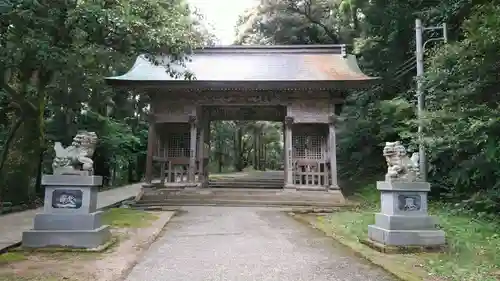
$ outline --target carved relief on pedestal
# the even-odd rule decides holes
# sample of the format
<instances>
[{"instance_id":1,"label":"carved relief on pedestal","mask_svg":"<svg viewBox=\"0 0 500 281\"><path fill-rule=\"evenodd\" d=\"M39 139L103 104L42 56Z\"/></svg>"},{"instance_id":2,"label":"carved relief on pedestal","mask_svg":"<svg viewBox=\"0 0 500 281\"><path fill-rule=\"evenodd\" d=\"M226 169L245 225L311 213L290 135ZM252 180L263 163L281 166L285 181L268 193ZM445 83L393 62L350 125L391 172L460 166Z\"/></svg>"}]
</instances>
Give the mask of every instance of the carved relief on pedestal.
<instances>
[{"instance_id":1,"label":"carved relief on pedestal","mask_svg":"<svg viewBox=\"0 0 500 281\"><path fill-rule=\"evenodd\" d=\"M398 209L401 211L417 211L421 210L421 197L420 195L415 193L416 194L402 194L398 195Z\"/></svg>"},{"instance_id":2,"label":"carved relief on pedestal","mask_svg":"<svg viewBox=\"0 0 500 281\"><path fill-rule=\"evenodd\" d=\"M56 209L62 208L65 209L77 209L81 208L83 199L83 194L81 190L77 189L58 189L53 191L52 196L52 207Z\"/></svg>"}]
</instances>

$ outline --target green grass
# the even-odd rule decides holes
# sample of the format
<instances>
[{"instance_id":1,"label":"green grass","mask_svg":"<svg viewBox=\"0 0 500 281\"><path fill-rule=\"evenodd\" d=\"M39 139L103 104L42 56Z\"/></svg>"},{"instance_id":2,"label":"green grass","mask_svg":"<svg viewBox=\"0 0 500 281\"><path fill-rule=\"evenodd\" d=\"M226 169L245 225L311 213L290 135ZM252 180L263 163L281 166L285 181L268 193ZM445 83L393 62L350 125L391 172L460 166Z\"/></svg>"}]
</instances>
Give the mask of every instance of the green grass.
<instances>
[{"instance_id":1,"label":"green grass","mask_svg":"<svg viewBox=\"0 0 500 281\"><path fill-rule=\"evenodd\" d=\"M2 265L10 263L22 261L26 259L26 257L23 253L11 252L6 252L8 253L1 254L0 257L0 265Z\"/></svg>"},{"instance_id":2,"label":"green grass","mask_svg":"<svg viewBox=\"0 0 500 281\"><path fill-rule=\"evenodd\" d=\"M20 248L0 255L0 266L5 265L12 264L26 260L35 252L40 252L37 254L43 254L46 258L54 260L65 260L77 258L77 260L94 260L99 257L98 253L90 252L80 249L53 248L27 251ZM152 222L158 219L159 217L149 212L124 208L112 208L103 212L103 224L107 224L115 228L140 228L150 226ZM36 269L29 269L14 273L12 271L0 272L0 281L55 281L64 280L71 281L76 279L61 276L56 272L36 273ZM114 245L118 238L115 236L109 245Z\"/></svg>"},{"instance_id":3,"label":"green grass","mask_svg":"<svg viewBox=\"0 0 500 281\"><path fill-rule=\"evenodd\" d=\"M429 253L397 255L389 255L378 253L379 258L396 261L395 256L400 262L398 271L414 272L417 276L419 270L423 270L426 274L437 277L441 277L441 280L474 281L500 281L500 224L479 220L466 215L454 215L451 209L437 204L431 204L430 213L438 217L440 225L446 233L449 250L445 253ZM377 203L379 199L377 190L372 186L353 196L354 200L365 200L356 211L346 211L334 213L328 216L318 218L316 226L327 233L331 233L338 238L343 239L350 243L356 242L358 238L366 238L368 225L374 223L374 217L373 212L378 210ZM364 246L363 251L375 251Z\"/></svg>"},{"instance_id":4,"label":"green grass","mask_svg":"<svg viewBox=\"0 0 500 281\"><path fill-rule=\"evenodd\" d=\"M116 228L139 228L146 227L150 226L152 222L158 219L158 216L148 212L144 211L125 208L113 208L105 211L103 215L103 224L106 224Z\"/></svg>"},{"instance_id":5,"label":"green grass","mask_svg":"<svg viewBox=\"0 0 500 281\"><path fill-rule=\"evenodd\" d=\"M0 281L62 281L60 280L68 281L72 281L75 279L71 278L71 279L65 276L47 275L20 275L23 273L18 273L20 274L4 274L0 275Z\"/></svg>"}]
</instances>

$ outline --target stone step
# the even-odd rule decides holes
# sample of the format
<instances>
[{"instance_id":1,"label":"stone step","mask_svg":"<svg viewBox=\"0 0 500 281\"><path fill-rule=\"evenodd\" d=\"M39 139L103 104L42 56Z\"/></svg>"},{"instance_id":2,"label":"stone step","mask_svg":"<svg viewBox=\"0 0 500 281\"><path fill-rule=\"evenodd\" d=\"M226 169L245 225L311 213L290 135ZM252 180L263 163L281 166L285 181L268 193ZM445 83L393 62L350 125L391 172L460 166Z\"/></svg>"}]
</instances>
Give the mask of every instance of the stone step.
<instances>
[{"instance_id":1,"label":"stone step","mask_svg":"<svg viewBox=\"0 0 500 281\"><path fill-rule=\"evenodd\" d=\"M248 181L250 182L239 181L241 182L233 181L209 181L208 184L213 185L246 185L250 186L263 185L284 185L284 181L268 182L256 182Z\"/></svg>"},{"instance_id":2,"label":"stone step","mask_svg":"<svg viewBox=\"0 0 500 281\"><path fill-rule=\"evenodd\" d=\"M241 181L273 181L284 180L284 177L272 177L267 178L261 177L260 178L254 177L218 177L216 178L209 178L209 180L214 181L222 181L226 180L237 181L243 180Z\"/></svg>"},{"instance_id":3,"label":"stone step","mask_svg":"<svg viewBox=\"0 0 500 281\"><path fill-rule=\"evenodd\" d=\"M215 181L209 180L208 183L211 184L246 184L253 185L264 184L262 185L271 184L283 184L285 180L267 181L258 181L248 180L244 181L242 180L238 181L228 180L223 180L225 181L219 180Z\"/></svg>"},{"instance_id":4,"label":"stone step","mask_svg":"<svg viewBox=\"0 0 500 281\"><path fill-rule=\"evenodd\" d=\"M241 182L233 181L216 181L214 182L210 181L207 183L212 184L226 184L245 185L275 185L284 184L284 181L268 182L247 182L239 181Z\"/></svg>"},{"instance_id":5,"label":"stone step","mask_svg":"<svg viewBox=\"0 0 500 281\"><path fill-rule=\"evenodd\" d=\"M338 204L344 201L341 193L335 193L316 191L286 192L282 191L258 190L228 190L206 189L202 190L167 192L156 191L155 193L151 193L144 194L138 203L143 203L147 202L149 204L173 201L203 202L212 201L216 202L235 201L241 201L270 202L302 202L305 204L312 204L316 203L327 204Z\"/></svg>"},{"instance_id":6,"label":"stone step","mask_svg":"<svg viewBox=\"0 0 500 281\"><path fill-rule=\"evenodd\" d=\"M224 188L219 188L215 189L207 188L198 189L194 188L190 189L173 189L166 188L148 191L143 196L178 196L182 195L191 196L202 196L206 197L211 196L253 196L276 197L285 197L308 198L327 198L331 196L337 196L337 193L318 191L285 191L282 189L278 190L262 189L246 189Z\"/></svg>"},{"instance_id":7,"label":"stone step","mask_svg":"<svg viewBox=\"0 0 500 281\"><path fill-rule=\"evenodd\" d=\"M253 188L272 189L282 189L285 184L282 182L264 182L260 183L254 182L210 182L209 181L208 186L214 188L240 188L238 189L245 188Z\"/></svg>"},{"instance_id":8,"label":"stone step","mask_svg":"<svg viewBox=\"0 0 500 281\"><path fill-rule=\"evenodd\" d=\"M263 184L256 185L240 184L209 184L208 186L211 188L229 188L246 189L244 188L253 189L281 189L285 186L282 182L281 184L269 184L265 185Z\"/></svg>"},{"instance_id":9,"label":"stone step","mask_svg":"<svg viewBox=\"0 0 500 281\"><path fill-rule=\"evenodd\" d=\"M278 190L262 188L242 189L235 188L229 187L223 187L214 189L208 188L158 188L154 190L148 190L144 195L150 195L173 194L200 194L204 195L211 194L261 194L266 195L279 193L283 193L282 189Z\"/></svg>"},{"instance_id":10,"label":"stone step","mask_svg":"<svg viewBox=\"0 0 500 281\"><path fill-rule=\"evenodd\" d=\"M193 195L177 194L175 195L158 195L154 196L148 195L144 195L141 199L141 201L158 201L174 199L206 200L219 200L217 199L226 200L258 200L262 201L277 200L289 200L296 201L296 200L320 202L328 202L332 200L337 200L334 196L323 197L313 196L286 196L276 195L272 196L260 195L233 195L229 194L221 195Z\"/></svg>"},{"instance_id":11,"label":"stone step","mask_svg":"<svg viewBox=\"0 0 500 281\"><path fill-rule=\"evenodd\" d=\"M281 206L296 207L319 207L323 208L336 207L341 207L345 205L343 202L325 202L303 201L287 201L283 200L275 201L249 200L229 200L231 199L223 200L203 200L181 199L169 199L171 200L155 201L141 201L130 206L137 208L146 208L156 206L243 206L262 206L277 207Z\"/></svg>"},{"instance_id":12,"label":"stone step","mask_svg":"<svg viewBox=\"0 0 500 281\"><path fill-rule=\"evenodd\" d=\"M284 179L214 179L209 179L209 182L284 182Z\"/></svg>"},{"instance_id":13,"label":"stone step","mask_svg":"<svg viewBox=\"0 0 500 281\"><path fill-rule=\"evenodd\" d=\"M248 190L255 189L262 189L275 190L279 190L283 189L283 185L279 186L239 186L233 185L229 186L225 185L209 185L209 188L220 189L228 188L239 189L250 189Z\"/></svg>"}]
</instances>

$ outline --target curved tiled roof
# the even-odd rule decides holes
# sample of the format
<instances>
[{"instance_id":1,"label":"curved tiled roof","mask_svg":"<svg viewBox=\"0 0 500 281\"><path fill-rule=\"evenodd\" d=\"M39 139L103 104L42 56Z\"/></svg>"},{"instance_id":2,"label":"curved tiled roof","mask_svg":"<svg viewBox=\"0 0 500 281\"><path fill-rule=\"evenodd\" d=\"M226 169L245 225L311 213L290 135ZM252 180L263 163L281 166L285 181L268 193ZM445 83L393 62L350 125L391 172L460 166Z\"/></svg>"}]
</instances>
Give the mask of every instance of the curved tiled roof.
<instances>
[{"instance_id":1,"label":"curved tiled roof","mask_svg":"<svg viewBox=\"0 0 500 281\"><path fill-rule=\"evenodd\" d=\"M170 57L157 57L156 60L163 63L156 65L144 56L139 56L134 65L128 72L120 76L106 78L109 83L116 84L124 83L128 84L154 82L155 84L160 83L165 87L180 83L200 84L202 82L280 82L284 84L288 82L357 82L368 81L378 79L365 75L359 68L355 56L345 53L345 45L307 45L303 46L294 45L290 46L238 46L216 47L195 50L183 67L177 63L171 63ZM168 73L165 67L166 63L170 63L170 68L180 75L174 76ZM185 72L192 74L195 81L186 81Z\"/></svg>"}]
</instances>

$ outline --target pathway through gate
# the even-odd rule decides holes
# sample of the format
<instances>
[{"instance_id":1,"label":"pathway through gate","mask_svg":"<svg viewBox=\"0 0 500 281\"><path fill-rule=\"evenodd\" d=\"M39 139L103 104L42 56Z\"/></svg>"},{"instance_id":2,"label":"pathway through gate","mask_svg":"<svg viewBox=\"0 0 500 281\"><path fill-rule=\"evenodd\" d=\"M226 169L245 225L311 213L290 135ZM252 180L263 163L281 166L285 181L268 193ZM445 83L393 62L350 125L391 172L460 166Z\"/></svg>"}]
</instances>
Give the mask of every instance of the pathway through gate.
<instances>
[{"instance_id":1,"label":"pathway through gate","mask_svg":"<svg viewBox=\"0 0 500 281\"><path fill-rule=\"evenodd\" d=\"M284 171L253 171L249 172L243 172L224 174L214 175L209 178L209 188L236 188L259 189L279 189L283 188L284 175Z\"/></svg>"},{"instance_id":2,"label":"pathway through gate","mask_svg":"<svg viewBox=\"0 0 500 281\"><path fill-rule=\"evenodd\" d=\"M152 245L140 263L135 266L125 281L217 281L221 280L242 281L250 280L267 281L395 281L391 276L351 253L317 231L292 219L285 214L276 210L260 208L193 207L183 208L188 212L175 217L167 226L165 235Z\"/></svg>"}]
</instances>

